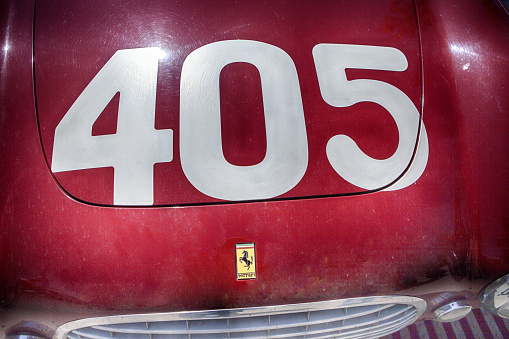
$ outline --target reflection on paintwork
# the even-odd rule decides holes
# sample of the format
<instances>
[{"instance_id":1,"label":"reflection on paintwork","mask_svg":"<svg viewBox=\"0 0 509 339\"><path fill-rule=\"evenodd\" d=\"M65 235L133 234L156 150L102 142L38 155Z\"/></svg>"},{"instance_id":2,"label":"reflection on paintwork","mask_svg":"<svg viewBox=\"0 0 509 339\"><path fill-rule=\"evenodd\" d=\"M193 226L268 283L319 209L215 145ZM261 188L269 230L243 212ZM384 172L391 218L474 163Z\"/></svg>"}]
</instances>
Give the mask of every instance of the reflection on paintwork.
<instances>
[{"instance_id":1,"label":"reflection on paintwork","mask_svg":"<svg viewBox=\"0 0 509 339\"><path fill-rule=\"evenodd\" d=\"M479 57L479 53L475 52L471 45L470 45L450 44L449 48L452 53L461 56Z\"/></svg>"}]
</instances>

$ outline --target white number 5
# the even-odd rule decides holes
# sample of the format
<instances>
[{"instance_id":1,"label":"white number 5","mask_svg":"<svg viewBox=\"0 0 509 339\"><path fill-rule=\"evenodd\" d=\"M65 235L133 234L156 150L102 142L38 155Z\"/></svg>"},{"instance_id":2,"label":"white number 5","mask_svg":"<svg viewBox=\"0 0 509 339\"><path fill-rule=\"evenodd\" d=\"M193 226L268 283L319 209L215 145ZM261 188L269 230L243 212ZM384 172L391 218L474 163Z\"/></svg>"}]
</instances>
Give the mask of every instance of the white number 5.
<instances>
[{"instance_id":1,"label":"white number 5","mask_svg":"<svg viewBox=\"0 0 509 339\"><path fill-rule=\"evenodd\" d=\"M347 80L345 69L349 68L394 71L405 71L408 65L406 58L402 52L394 48L375 46L332 44L319 44L312 49L320 88L323 99L331 106L340 107L347 107L363 101L377 103L383 107L391 114L395 121L399 132L399 141L397 149L393 155L387 159L381 160L371 158L362 151L351 138L345 135L336 135L329 140L326 149L327 156L331 165L340 176L354 185L367 189L376 189L391 184L405 171L412 158L419 131L419 113L409 98L399 89L387 83L370 79ZM428 143L426 131L422 123L418 146L412 166L398 182L392 186L388 190L400 189L409 185L417 180L424 171L428 156Z\"/></svg>"}]
</instances>

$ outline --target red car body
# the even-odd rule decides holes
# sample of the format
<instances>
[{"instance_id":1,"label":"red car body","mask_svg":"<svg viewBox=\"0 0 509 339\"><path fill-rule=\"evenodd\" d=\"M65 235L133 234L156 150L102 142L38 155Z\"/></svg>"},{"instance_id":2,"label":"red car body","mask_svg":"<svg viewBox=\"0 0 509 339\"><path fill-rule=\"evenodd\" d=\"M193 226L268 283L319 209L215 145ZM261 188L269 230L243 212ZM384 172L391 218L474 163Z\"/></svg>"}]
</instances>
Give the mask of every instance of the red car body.
<instances>
[{"instance_id":1,"label":"red car body","mask_svg":"<svg viewBox=\"0 0 509 339\"><path fill-rule=\"evenodd\" d=\"M448 298L466 298L472 306L479 307L477 295L482 285L509 272L509 133L509 15L497 1L332 1L287 3L270 1L172 2L154 0L143 4L109 1L72 2L62 1L3 1L0 5L1 38L0 203L2 211L0 229L0 335L20 320L33 320L54 329L68 321L104 315L245 308L386 295L418 296L428 302L427 318L434 306ZM55 149L70 139L56 140L56 130L88 85L95 96L107 90L92 82L117 51L159 47L153 122L156 131L168 131L163 138L172 154L152 162L153 200L136 200L136 190L117 199L119 168L111 164L74 170L56 170ZM321 66L320 46L378 46L368 53L376 59L389 47L402 53L408 65L401 69L346 65L346 84L361 79L375 80L405 96L418 113L411 129L418 132L405 137L388 110L369 98L341 107L332 105L317 74ZM220 105L220 144L230 172L215 174L192 156L209 154L185 148L208 131L210 124L192 120L194 104L215 102L193 86L201 75L190 62L207 60L214 53L233 56L216 76L217 88ZM402 170L371 186L361 187L339 175L329 162L327 144L334 135L349 135L370 159L389 159L405 141L412 140L410 158L397 162ZM101 115L92 121L90 137L120 134L124 127L120 113L133 103L122 98L138 98L138 86L123 83ZM282 107L289 106L282 93L262 92L262 88L279 78L280 65L293 65L288 72L298 76L284 84L301 95L288 100L303 112L284 123L267 120L271 97ZM283 174L259 189L240 186L238 195L230 195L238 168L252 168L268 159L274 148L274 159L265 175L284 162ZM236 244L256 244L256 279L237 280ZM305 149L308 155L293 154L286 164L279 151L278 133L292 123L305 133L283 147ZM426 143L430 145L424 170L405 188L385 190L408 174ZM247 52L236 60L235 48L244 42ZM262 69L274 56L281 56L274 69ZM287 187L271 190L283 177ZM93 94L84 105L95 105ZM202 168L206 179L197 179ZM145 139L133 140L133 148ZM135 174L126 182L138 182Z\"/></svg>"}]
</instances>

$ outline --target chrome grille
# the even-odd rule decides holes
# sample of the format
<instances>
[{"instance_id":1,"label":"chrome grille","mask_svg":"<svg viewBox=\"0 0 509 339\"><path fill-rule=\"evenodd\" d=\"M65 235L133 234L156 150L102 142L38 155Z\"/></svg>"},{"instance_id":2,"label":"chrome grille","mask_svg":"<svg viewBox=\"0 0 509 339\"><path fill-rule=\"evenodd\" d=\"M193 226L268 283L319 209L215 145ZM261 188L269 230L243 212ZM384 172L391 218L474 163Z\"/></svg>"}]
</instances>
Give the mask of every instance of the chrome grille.
<instances>
[{"instance_id":1,"label":"chrome grille","mask_svg":"<svg viewBox=\"0 0 509 339\"><path fill-rule=\"evenodd\" d=\"M375 338L395 332L411 324L424 312L426 305L424 300L412 297L386 296L378 297L359 298L300 304L222 310L132 315L85 319L65 324L58 329L55 337L61 339L143 338L154 339L184 338L188 339L203 338L367 338Z\"/></svg>"}]
</instances>

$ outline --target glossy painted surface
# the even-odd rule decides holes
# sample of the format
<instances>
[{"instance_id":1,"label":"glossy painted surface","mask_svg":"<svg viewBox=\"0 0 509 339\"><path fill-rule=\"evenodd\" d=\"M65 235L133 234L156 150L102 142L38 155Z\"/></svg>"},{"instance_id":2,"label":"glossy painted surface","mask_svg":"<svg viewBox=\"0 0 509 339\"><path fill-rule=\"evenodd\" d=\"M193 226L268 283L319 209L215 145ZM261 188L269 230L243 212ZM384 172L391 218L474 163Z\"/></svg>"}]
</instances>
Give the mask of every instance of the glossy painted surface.
<instances>
[{"instance_id":1,"label":"glossy painted surface","mask_svg":"<svg viewBox=\"0 0 509 339\"><path fill-rule=\"evenodd\" d=\"M0 178L1 185L0 202L2 206L2 225L0 231L0 262L3 272L0 281L0 285L2 290L0 298L3 304L11 302L20 277L10 280L11 275L6 269L9 261L19 257L16 248L9 245L12 234L7 227L3 226L14 222L5 219L5 214L8 209L10 192L25 173L23 169L27 164L26 169L34 175L33 179L37 180L40 176L36 172L35 168L45 169L45 159L41 153L37 134L33 133L34 128L37 129L37 122L35 111L33 80L31 63L32 59L32 42L33 3L28 2L24 3L2 2L0 11L2 25L0 30L2 38L1 63L0 98L1 102L0 106L2 119L0 126L1 144L0 155ZM8 112L18 112L13 114Z\"/></svg>"},{"instance_id":2,"label":"glossy painted surface","mask_svg":"<svg viewBox=\"0 0 509 339\"><path fill-rule=\"evenodd\" d=\"M455 185L456 215L456 228L465 228L469 240L469 259L473 275L499 276L509 271L509 215L508 200L509 170L508 127L509 98L507 94L509 71L509 29L507 12L496 2L458 2L456 7L437 1L417 2L423 42L425 98L424 117L426 122L429 115L433 117L426 127L430 129L440 126L434 142L446 143L447 147L436 148L435 156L439 159L429 162L452 165L451 170L444 176L437 178L437 185L441 185L446 181ZM429 167L429 174L434 173L433 168Z\"/></svg>"},{"instance_id":3,"label":"glossy painted surface","mask_svg":"<svg viewBox=\"0 0 509 339\"><path fill-rule=\"evenodd\" d=\"M86 86L117 50L158 46L166 55L159 62L155 116L156 130L173 130L173 161L162 160L154 166L154 205L179 205L221 201L212 197L224 196L223 200L253 200L273 196L280 198L323 196L365 191L360 187L351 184L335 172L326 155L327 142L336 134L344 134L354 139L369 156L379 159L389 158L398 148L398 129L389 112L373 102L364 102L348 107L337 108L326 103L322 96L312 53L313 47L321 43L385 46L399 49L408 61L408 69L396 72L353 69L346 71L349 79L374 79L395 85L410 98L409 104L420 108L419 48L416 19L411 1L399 2L381 1L376 4L349 1L300 4L277 2L242 2L226 1L221 6L205 1L180 3L155 1L141 6L118 3L99 5L95 4L44 2L37 5L35 39L36 76L38 113L44 150L48 159L52 159L55 128ZM229 171L232 166L212 166L216 151L214 120L206 123L199 111L213 105L208 96L216 90L207 85L203 92L193 92L186 84L200 83L214 66L196 70L183 66L185 60L190 64L200 55L212 65L214 52L204 54L222 41L222 45L214 48L226 59L247 61L227 64L220 73L221 137L222 149L226 161L237 167ZM112 204L113 172L112 167L54 173L62 187L80 200L100 204ZM273 56L255 62L253 57L260 48L259 57L267 56L269 47L286 56L285 62L294 64L296 75L275 88L296 87L297 94L291 96L302 96L303 113L292 107L284 95L268 87L274 80L264 80L263 88L267 91L262 99L261 79L283 69L281 60ZM245 184L250 178L282 172L265 184L275 188L286 177L293 175L290 169L299 168L289 186L268 194L249 194L247 185L240 185L237 195L227 182L239 167L260 164L260 170L235 179ZM92 135L116 133L118 99L113 100L93 126ZM279 138L299 147L295 152L273 152ZM234 46L238 39L247 40L256 47L244 56ZM415 131L411 137L402 143L412 151L416 140ZM280 107L271 115L269 94ZM409 162L407 158L393 176L396 177L404 171ZM271 123L273 115L282 117L281 127ZM226 193L222 195L211 189L203 189L207 183ZM265 72L259 68L270 63L275 70ZM197 117L187 127L185 116ZM226 178L222 181L212 178L215 172ZM418 122L413 121L409 130L418 129ZM383 59L383 52L373 51L373 55ZM286 117L281 112L287 107L290 114ZM303 126L296 123L304 114ZM286 80L282 74L272 78ZM200 154L200 140L205 151ZM308 151L309 159L300 154ZM204 173L195 174L202 167Z\"/></svg>"},{"instance_id":4,"label":"glossy painted surface","mask_svg":"<svg viewBox=\"0 0 509 339\"><path fill-rule=\"evenodd\" d=\"M176 14L161 16L165 27L176 27L183 32L173 36L153 22L149 12L168 13L156 5L133 11L125 6L110 14L105 3L91 5L71 4L77 8L65 12L64 6L37 4L35 27L35 67L37 103L42 139L39 134L33 85L31 44L33 6L25 3L2 4L2 36L10 45L2 50L0 148L1 155L0 295L3 304L16 303L16 297L28 295L119 311L163 309L169 311L223 308L292 303L394 293L429 282L451 271L457 278L474 277L492 278L509 271L507 236L507 139L509 99L507 95L509 24L506 14L492 2L458 1L456 7L437 1L419 1L416 6L422 41L420 48L413 3L399 2L384 4L378 1L356 15L349 1L341 14L326 5L298 10L277 20L278 8L258 14L256 5L248 8L256 20L265 24L252 31L244 21L212 5L202 14L184 5L179 9L199 16L193 25ZM117 49L143 47L157 37L166 49L176 41L188 41L169 63L161 63L158 77L159 102L155 112L178 112L178 79L182 61L189 52L211 41L238 38L267 41L287 51L298 67L302 94L304 105L336 111L315 98L320 98L311 54L312 46L322 42L393 46L401 50L410 62L407 72L359 72L351 75L389 81L406 93L420 110L421 83L419 53L421 49L424 89L423 114L429 139L430 151L426 171L415 184L397 191L337 197L243 203L146 208L121 208L94 206L71 199L56 183L48 165L54 128L81 91ZM310 156L322 157L309 162L311 175L295 188L295 195L323 194L322 187L343 193L357 190L312 164L326 162L325 150L310 150ZM256 243L257 280L236 281L235 244ZM106 187L107 193L83 192L97 202L111 204L112 174L94 175L95 169L81 178L67 178L81 187ZM168 203L160 198L177 189L185 202L197 202L194 190L180 172L169 181L174 187L156 185L156 204ZM365 147L388 157L397 145L395 125L381 141ZM390 125L375 107L354 138L368 141L372 138L364 132L371 122ZM307 116L308 137L323 138L315 132L332 121L317 122L323 111L316 109L316 122ZM177 130L177 115L156 116L156 126ZM352 132L358 120L331 115ZM238 163L257 161L264 156L253 151ZM245 134L253 133L260 150L264 136L250 129ZM324 18L306 26L301 25L307 16ZM248 93L233 94L229 101L232 105ZM219 24L228 21L234 31L227 31ZM331 24L340 25L341 34L329 29ZM231 125L249 126L250 118ZM130 23L117 26L114 18ZM61 20L62 11L72 20ZM204 41L199 36L213 31ZM106 129L96 133L113 133Z\"/></svg>"}]
</instances>

